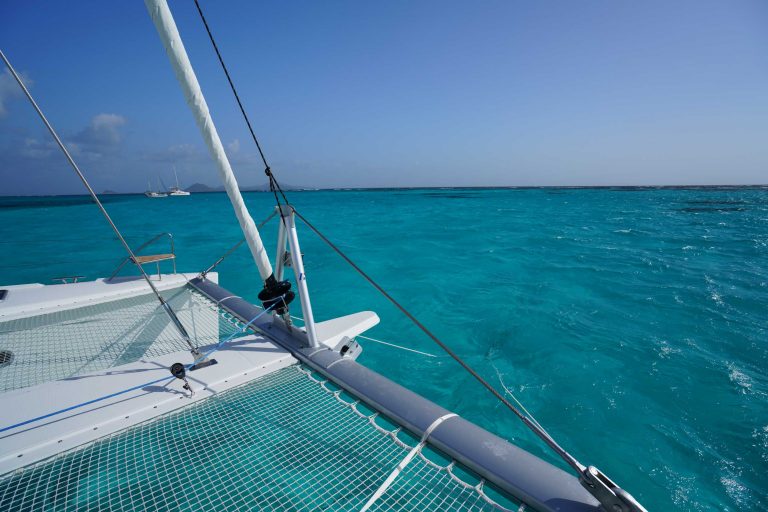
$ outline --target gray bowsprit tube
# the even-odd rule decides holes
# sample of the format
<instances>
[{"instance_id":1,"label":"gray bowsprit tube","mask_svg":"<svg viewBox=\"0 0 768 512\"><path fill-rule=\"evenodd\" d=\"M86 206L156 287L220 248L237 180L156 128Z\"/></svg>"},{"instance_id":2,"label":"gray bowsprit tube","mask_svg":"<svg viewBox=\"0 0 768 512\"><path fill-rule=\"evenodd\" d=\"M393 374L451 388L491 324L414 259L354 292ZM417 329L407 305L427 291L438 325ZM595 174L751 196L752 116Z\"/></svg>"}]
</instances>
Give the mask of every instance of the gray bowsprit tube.
<instances>
[{"instance_id":1,"label":"gray bowsprit tube","mask_svg":"<svg viewBox=\"0 0 768 512\"><path fill-rule=\"evenodd\" d=\"M294 298L294 294L290 289L290 282L286 281L278 282L273 274L273 270L256 226L246 207L231 167L212 119L205 99L187 54L171 12L165 0L145 0L145 4L166 50L177 78L182 88L187 103L191 110L211 155L215 162L222 181L261 277L265 285L259 296L266 308L271 308L279 314L287 314L287 305Z\"/></svg>"},{"instance_id":2,"label":"gray bowsprit tube","mask_svg":"<svg viewBox=\"0 0 768 512\"><path fill-rule=\"evenodd\" d=\"M215 162L222 181L259 272L262 280L266 282L272 277L273 270L256 226L245 205L236 180L211 116L205 99L189 59L172 15L165 0L145 0L145 4L158 32L173 67L176 77L182 88L186 101L192 112L209 150Z\"/></svg>"}]
</instances>

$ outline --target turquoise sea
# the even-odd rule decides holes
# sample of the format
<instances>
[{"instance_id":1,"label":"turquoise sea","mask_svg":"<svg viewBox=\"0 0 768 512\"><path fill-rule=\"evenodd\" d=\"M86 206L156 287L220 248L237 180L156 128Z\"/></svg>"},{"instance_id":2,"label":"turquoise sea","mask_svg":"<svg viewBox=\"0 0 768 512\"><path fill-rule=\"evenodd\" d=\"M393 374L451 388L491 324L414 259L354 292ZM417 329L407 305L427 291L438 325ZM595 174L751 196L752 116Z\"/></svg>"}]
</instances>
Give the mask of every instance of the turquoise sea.
<instances>
[{"instance_id":1,"label":"turquoise sea","mask_svg":"<svg viewBox=\"0 0 768 512\"><path fill-rule=\"evenodd\" d=\"M597 465L631 492L651 511L768 510L768 188L651 189L647 188L549 189L444 189L290 192L293 204L456 351L498 387L512 391L560 443L584 463ZM321 320L365 309L377 311L383 321L369 335L440 356L428 357L365 341L361 362L562 467L558 460L513 417L301 224L299 229L315 316ZM52 277L77 274L92 279L109 274L123 256L120 245L87 197L47 197L39 198L0 198L0 248L4 284L50 281ZM202 271L241 237L225 194L199 194L187 197L104 196L105 205L133 246L162 231L174 233L179 271ZM219 267L221 285L255 302L261 284L247 250L242 247ZM268 193L246 193L245 198L257 222L269 214L274 198ZM273 220L262 232L273 254L277 223Z\"/></svg>"}]
</instances>

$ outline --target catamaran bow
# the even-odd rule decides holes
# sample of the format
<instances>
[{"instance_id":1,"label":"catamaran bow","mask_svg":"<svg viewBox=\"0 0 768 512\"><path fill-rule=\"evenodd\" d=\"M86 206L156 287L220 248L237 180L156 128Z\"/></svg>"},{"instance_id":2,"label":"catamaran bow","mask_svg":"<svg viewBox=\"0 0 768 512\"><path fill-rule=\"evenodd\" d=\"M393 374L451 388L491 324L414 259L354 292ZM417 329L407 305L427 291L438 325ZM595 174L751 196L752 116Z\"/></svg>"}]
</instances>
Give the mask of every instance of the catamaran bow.
<instances>
[{"instance_id":1,"label":"catamaran bow","mask_svg":"<svg viewBox=\"0 0 768 512\"><path fill-rule=\"evenodd\" d=\"M257 228L245 204L174 21L165 0L144 0L164 45L186 99L216 165L264 285L259 297L265 308L255 311L251 305L203 279L195 279L190 284L218 305L230 300L225 307L244 324L243 332L250 327L263 332L301 362L310 366L379 411L422 434L421 442L401 462L362 508L367 510L386 493L401 471L429 441L480 474L490 478L515 497L522 495L547 510L597 510L596 500L604 512L645 512L644 508L630 495L593 466L584 466L566 451L528 414L522 413L364 272L289 204L281 205L275 189L281 221L275 271L271 265ZM524 487L535 488L548 498L552 493L551 476L557 473L544 468L522 478L524 486L499 476L512 467L514 476L533 467L499 455L498 450L482 451L502 444L465 423L451 422L456 433L451 437L451 429L438 429L446 419L458 418L456 414L440 411L431 404L355 363L354 333L345 336L344 332L360 331L346 326L338 336L341 343L319 349L295 223L295 215L300 218L423 331L521 419L534 432L575 470L591 497L570 476L567 483L561 479L564 488L572 484L588 499L584 501L563 499L564 504L551 504L525 492ZM1 51L1 56L108 221L177 329L192 350L198 361L231 341L231 337L221 341L203 356L198 353L184 327L149 278L61 141ZM288 305L294 297L289 280L283 280L283 269L286 258L286 242L290 247L290 258L300 294L306 329L306 340L290 329ZM98 402L146 388L146 383L4 427L0 432L9 431ZM272 311L282 316L289 328L287 334L266 333L273 325L269 319L254 325L263 316L270 318ZM170 366L174 377L185 380L185 388L192 394L192 389L185 377L185 370L195 368L177 363ZM276 182L264 159L271 186L276 187ZM560 496L578 496L571 488ZM466 432L474 432L474 437L468 442ZM227 72L233 91L237 94Z\"/></svg>"},{"instance_id":2,"label":"catamaran bow","mask_svg":"<svg viewBox=\"0 0 768 512\"><path fill-rule=\"evenodd\" d=\"M305 219L288 205L281 207L275 191L283 222L280 228L278 254L278 278L282 278L282 258L286 235L290 243L292 257L306 323L307 334L313 346L317 346L314 324L294 222L294 214L298 215L309 226L424 332L516 415L578 474L580 482L601 504L608 512L645 512L644 508L630 495L594 466L585 466L558 444L547 431L512 404L473 369L434 335ZM184 93L217 165L250 247L265 283L265 288L259 296L262 301L270 289L286 293L285 281L278 282L274 275L255 226L243 203L228 161L215 129L171 13L165 0L144 0L164 44ZM243 115L264 162L271 187L275 187L276 182L252 128L199 4L195 3Z\"/></svg>"}]
</instances>

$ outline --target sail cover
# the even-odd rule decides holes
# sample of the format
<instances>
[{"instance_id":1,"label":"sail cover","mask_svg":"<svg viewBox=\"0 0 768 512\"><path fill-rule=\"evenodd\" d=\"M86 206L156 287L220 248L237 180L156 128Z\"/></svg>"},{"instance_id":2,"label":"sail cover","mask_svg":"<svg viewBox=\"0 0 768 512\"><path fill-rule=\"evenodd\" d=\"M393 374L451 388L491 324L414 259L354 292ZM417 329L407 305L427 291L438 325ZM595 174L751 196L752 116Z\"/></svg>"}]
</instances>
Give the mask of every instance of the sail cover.
<instances>
[{"instance_id":1,"label":"sail cover","mask_svg":"<svg viewBox=\"0 0 768 512\"><path fill-rule=\"evenodd\" d=\"M236 180L211 116L205 99L168 6L165 0L145 0L145 4L159 34L173 67L176 77L182 88L186 101L192 112L218 170L220 178L223 183L262 279L265 280L272 275L272 268L256 226L245 205Z\"/></svg>"}]
</instances>

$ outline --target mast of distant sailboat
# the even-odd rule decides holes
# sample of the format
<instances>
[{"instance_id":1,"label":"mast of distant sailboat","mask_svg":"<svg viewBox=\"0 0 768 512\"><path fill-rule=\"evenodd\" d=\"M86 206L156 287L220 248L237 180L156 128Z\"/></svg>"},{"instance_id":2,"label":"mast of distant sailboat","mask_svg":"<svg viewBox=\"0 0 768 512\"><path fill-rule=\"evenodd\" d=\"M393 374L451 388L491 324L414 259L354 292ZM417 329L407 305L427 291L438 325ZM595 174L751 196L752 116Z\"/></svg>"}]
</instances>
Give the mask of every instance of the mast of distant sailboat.
<instances>
[{"instance_id":1,"label":"mast of distant sailboat","mask_svg":"<svg viewBox=\"0 0 768 512\"><path fill-rule=\"evenodd\" d=\"M176 186L171 188L168 195L171 196L189 196L191 193L180 188L178 177L175 166L172 167L176 182Z\"/></svg>"}]
</instances>

